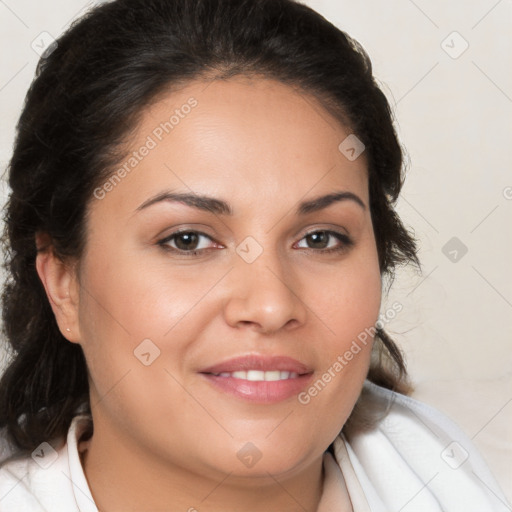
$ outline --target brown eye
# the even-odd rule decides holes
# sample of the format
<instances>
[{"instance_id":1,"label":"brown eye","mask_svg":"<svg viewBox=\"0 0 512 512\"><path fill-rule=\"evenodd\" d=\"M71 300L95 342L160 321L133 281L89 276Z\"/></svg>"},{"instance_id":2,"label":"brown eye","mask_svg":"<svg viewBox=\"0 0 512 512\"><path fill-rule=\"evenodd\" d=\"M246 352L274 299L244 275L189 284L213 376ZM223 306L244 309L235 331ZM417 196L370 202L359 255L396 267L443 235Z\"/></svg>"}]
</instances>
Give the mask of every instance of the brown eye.
<instances>
[{"instance_id":1,"label":"brown eye","mask_svg":"<svg viewBox=\"0 0 512 512\"><path fill-rule=\"evenodd\" d=\"M319 249L323 249L327 247L330 239L331 235L325 231L318 231L313 233L306 236L305 238L308 242L309 248Z\"/></svg>"},{"instance_id":2,"label":"brown eye","mask_svg":"<svg viewBox=\"0 0 512 512\"><path fill-rule=\"evenodd\" d=\"M199 241L199 237L197 233L193 232L183 232L185 233L180 233L174 236L175 244L178 249L183 250L193 250L197 249L197 246Z\"/></svg>"},{"instance_id":3,"label":"brown eye","mask_svg":"<svg viewBox=\"0 0 512 512\"><path fill-rule=\"evenodd\" d=\"M195 231L176 231L157 243L166 250L183 253L197 254L219 246L210 237L203 233Z\"/></svg>"},{"instance_id":4,"label":"brown eye","mask_svg":"<svg viewBox=\"0 0 512 512\"><path fill-rule=\"evenodd\" d=\"M298 245L299 248L311 249L316 250L320 253L341 252L350 248L354 243L348 235L328 230L318 230L306 234L301 240Z\"/></svg>"}]
</instances>

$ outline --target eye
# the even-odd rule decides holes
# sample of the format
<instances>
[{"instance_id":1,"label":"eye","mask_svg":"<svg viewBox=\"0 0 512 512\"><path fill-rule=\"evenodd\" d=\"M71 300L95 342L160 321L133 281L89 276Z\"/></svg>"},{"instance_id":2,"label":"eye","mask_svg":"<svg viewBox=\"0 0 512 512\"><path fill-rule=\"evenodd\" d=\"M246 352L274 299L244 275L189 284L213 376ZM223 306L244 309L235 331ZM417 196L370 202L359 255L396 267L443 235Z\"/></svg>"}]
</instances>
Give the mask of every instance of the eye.
<instances>
[{"instance_id":1,"label":"eye","mask_svg":"<svg viewBox=\"0 0 512 512\"><path fill-rule=\"evenodd\" d=\"M159 245L168 250L185 253L186 252L193 254L212 248L211 244L218 246L207 234L195 231L188 230L182 231L175 232L158 242Z\"/></svg>"},{"instance_id":2,"label":"eye","mask_svg":"<svg viewBox=\"0 0 512 512\"><path fill-rule=\"evenodd\" d=\"M328 230L316 230L305 235L299 242L298 247L300 248L313 249L322 252L340 252L348 249L353 245L353 241L348 235L334 231ZM306 246L300 245L305 240Z\"/></svg>"},{"instance_id":3,"label":"eye","mask_svg":"<svg viewBox=\"0 0 512 512\"><path fill-rule=\"evenodd\" d=\"M209 236L201 232L190 230L182 230L173 233L158 242L158 245L165 250L188 256L195 256L213 249L223 248ZM347 250L353 245L353 241L348 235L330 230L317 230L307 234L296 244L296 248L313 250L321 253L342 252Z\"/></svg>"}]
</instances>

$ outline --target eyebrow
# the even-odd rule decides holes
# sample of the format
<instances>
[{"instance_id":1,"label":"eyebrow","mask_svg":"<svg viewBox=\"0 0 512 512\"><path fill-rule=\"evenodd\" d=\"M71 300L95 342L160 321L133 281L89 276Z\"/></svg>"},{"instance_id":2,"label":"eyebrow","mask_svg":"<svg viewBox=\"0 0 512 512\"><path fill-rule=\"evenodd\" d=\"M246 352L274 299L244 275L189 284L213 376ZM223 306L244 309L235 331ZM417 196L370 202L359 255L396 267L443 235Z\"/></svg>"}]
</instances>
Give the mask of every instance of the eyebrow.
<instances>
[{"instance_id":1,"label":"eyebrow","mask_svg":"<svg viewBox=\"0 0 512 512\"><path fill-rule=\"evenodd\" d=\"M140 211L160 202L177 202L211 213L219 215L232 215L233 213L229 204L224 200L213 198L209 196L192 193L178 193L166 191L158 194L150 198L141 204L136 210L136 212ZM366 210L365 203L354 193L347 191L340 191L322 196L306 201L301 202L296 209L296 215L304 215L322 210L335 203L345 201L351 201L356 203L364 210Z\"/></svg>"}]
</instances>

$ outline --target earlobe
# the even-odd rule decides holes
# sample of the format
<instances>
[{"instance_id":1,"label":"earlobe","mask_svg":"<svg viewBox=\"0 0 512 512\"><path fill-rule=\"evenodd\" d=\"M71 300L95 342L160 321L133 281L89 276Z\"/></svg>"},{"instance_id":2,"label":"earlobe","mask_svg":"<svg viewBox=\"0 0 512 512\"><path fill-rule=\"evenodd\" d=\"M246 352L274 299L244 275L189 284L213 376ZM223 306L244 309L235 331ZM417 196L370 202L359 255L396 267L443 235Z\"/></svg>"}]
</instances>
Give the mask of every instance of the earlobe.
<instances>
[{"instance_id":1,"label":"earlobe","mask_svg":"<svg viewBox=\"0 0 512 512\"><path fill-rule=\"evenodd\" d=\"M55 316L59 329L65 338L72 342L78 342L80 338L79 333L78 310L78 290L76 277L74 267L64 262L56 255L47 235L41 234L36 234L36 244L38 251L36 258L36 268Z\"/></svg>"}]
</instances>

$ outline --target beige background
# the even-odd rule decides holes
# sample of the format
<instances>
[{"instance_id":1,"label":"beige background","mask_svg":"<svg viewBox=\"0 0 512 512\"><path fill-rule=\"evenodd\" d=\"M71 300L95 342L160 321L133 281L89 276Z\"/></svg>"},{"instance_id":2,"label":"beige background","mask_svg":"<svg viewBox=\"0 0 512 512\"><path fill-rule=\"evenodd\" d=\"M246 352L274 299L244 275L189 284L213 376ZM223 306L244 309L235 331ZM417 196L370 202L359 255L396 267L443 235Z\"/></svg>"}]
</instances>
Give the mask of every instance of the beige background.
<instances>
[{"instance_id":1,"label":"beige background","mask_svg":"<svg viewBox=\"0 0 512 512\"><path fill-rule=\"evenodd\" d=\"M507 495L512 501L512 265L512 137L512 75L510 64L512 52L512 0L449 1L433 0L310 0L306 2L361 42L372 58L374 70L397 113L399 134L410 156L408 179L397 209L420 240L423 276L404 270L398 276L383 309L397 300L404 308L387 328L407 353L410 371L416 386L415 396L449 414L466 432L481 451ZM57 37L75 16L93 2L78 0L1 0L0 9L1 64L0 69L0 168L4 171L12 149L14 127L39 57L30 45L40 40L42 31ZM2 181L2 202L7 191Z\"/></svg>"}]
</instances>

